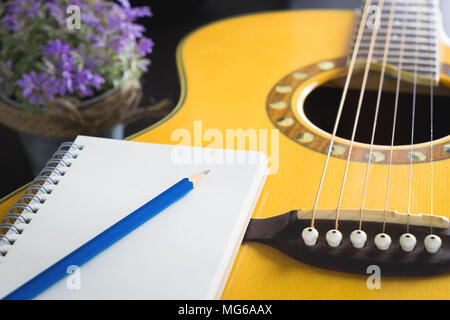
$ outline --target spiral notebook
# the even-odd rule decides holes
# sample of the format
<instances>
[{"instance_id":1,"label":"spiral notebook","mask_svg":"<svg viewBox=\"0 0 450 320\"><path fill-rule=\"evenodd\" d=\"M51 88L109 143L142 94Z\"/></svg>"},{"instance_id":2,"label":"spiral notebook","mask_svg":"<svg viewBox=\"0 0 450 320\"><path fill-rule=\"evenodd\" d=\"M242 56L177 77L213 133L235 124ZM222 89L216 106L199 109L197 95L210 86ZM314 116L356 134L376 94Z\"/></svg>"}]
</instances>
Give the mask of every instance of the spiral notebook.
<instances>
[{"instance_id":1,"label":"spiral notebook","mask_svg":"<svg viewBox=\"0 0 450 320\"><path fill-rule=\"evenodd\" d=\"M208 299L219 298L266 176L267 164L263 153L185 147L124 141L80 136L72 143L63 144L4 220L8 225L7 240L0 243L0 298L5 296L181 179L209 168L210 173L195 190L79 268L75 266L66 277L39 295L36 299Z\"/></svg>"}]
</instances>

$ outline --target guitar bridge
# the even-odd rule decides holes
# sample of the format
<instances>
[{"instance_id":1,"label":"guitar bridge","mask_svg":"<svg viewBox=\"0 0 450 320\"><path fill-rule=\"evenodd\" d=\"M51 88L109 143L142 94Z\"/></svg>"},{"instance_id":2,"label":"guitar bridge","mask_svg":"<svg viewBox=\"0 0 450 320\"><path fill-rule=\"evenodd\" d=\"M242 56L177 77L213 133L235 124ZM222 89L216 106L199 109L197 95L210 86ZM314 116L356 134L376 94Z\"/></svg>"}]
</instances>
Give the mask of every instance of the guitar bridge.
<instances>
[{"instance_id":1,"label":"guitar bridge","mask_svg":"<svg viewBox=\"0 0 450 320\"><path fill-rule=\"evenodd\" d=\"M340 211L339 229L343 236L340 246L332 247L327 243L325 235L328 231L335 228L335 220L336 210L317 210L314 225L319 234L316 244L312 246L306 245L301 236L302 230L311 226L312 211L294 210L284 214L265 219L251 219L244 238L244 242L258 242L272 247L301 262L326 269L357 274L366 274L367 268L372 265L378 266L384 276L408 277L415 276L426 276L446 273L450 272L450 239L449 220L444 217L423 214L417 215L409 215L393 211L389 211L384 214L384 210L363 210L363 229L367 236L367 240L363 248L355 248L350 241L350 234L359 226L360 210L356 209L344 210ZM442 246L437 252L432 254L427 251L424 244L425 237L429 236L431 226L434 234L442 240ZM407 231L407 224L410 233L416 237L417 243L412 251L406 252L401 249L399 237ZM383 231L384 220L386 233L393 239L392 244L387 250L381 250L376 247L374 240L376 235Z\"/></svg>"}]
</instances>

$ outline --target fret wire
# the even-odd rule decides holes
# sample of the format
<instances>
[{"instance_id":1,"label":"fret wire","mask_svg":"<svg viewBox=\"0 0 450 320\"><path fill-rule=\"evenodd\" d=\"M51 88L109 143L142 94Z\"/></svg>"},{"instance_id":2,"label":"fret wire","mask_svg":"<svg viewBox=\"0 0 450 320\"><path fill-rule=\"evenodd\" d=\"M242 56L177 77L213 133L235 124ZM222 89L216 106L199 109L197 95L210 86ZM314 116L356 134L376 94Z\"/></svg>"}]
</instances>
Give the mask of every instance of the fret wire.
<instances>
[{"instance_id":1,"label":"fret wire","mask_svg":"<svg viewBox=\"0 0 450 320\"><path fill-rule=\"evenodd\" d=\"M417 64L417 66L426 66L424 67L430 66L434 66L436 62L434 58L428 58L420 60L420 58L415 58L417 59L404 59L406 65L407 64ZM391 62L397 62L398 60L399 59L395 58L392 57L387 59ZM359 56L358 54L358 58L362 60L366 57L365 55ZM375 55L375 57L380 57L379 53L378 55Z\"/></svg>"},{"instance_id":2,"label":"fret wire","mask_svg":"<svg viewBox=\"0 0 450 320\"><path fill-rule=\"evenodd\" d=\"M396 6L401 6L399 7L408 6L412 6L410 5L415 3L424 4L436 4L437 2L437 0L404 0L401 2L396 3ZM397 0L385 0L385 5L392 5L390 4ZM379 1L380 0L372 0L375 1L371 3L375 3Z\"/></svg>"},{"instance_id":3,"label":"fret wire","mask_svg":"<svg viewBox=\"0 0 450 320\"><path fill-rule=\"evenodd\" d=\"M396 16L396 20L398 20L402 19L402 21L412 21L416 22L417 21L416 17L408 15L401 14L397 14ZM432 23L436 23L436 20L434 19L428 19L425 17L420 17L419 22ZM381 18L382 22L383 20L387 20L387 18L382 16Z\"/></svg>"},{"instance_id":4,"label":"fret wire","mask_svg":"<svg viewBox=\"0 0 450 320\"><path fill-rule=\"evenodd\" d=\"M424 55L424 57L415 56L411 55L411 51L408 51L408 54L404 54L405 60L405 65L414 65L417 61L418 67L423 68L434 68L438 67L439 63L438 58L434 55ZM392 52L388 57L388 61L395 62L399 59L400 53L398 52ZM357 58L360 60L363 60L367 58L368 51L366 50L358 54ZM380 59L383 55L381 50L374 53L375 59ZM405 51L402 52L405 53Z\"/></svg>"},{"instance_id":5,"label":"fret wire","mask_svg":"<svg viewBox=\"0 0 450 320\"><path fill-rule=\"evenodd\" d=\"M417 56L418 59L431 60L437 60L437 59L436 55L432 54L421 54L418 58ZM388 54L389 57L395 57L399 56L399 53L395 51L390 51ZM374 55L377 56L382 56L384 50L380 50L378 51L374 51ZM368 51L366 50L360 50L358 54L359 55L363 55L368 53ZM415 57L411 54L404 54L405 57ZM418 50L418 52L422 52L424 51Z\"/></svg>"},{"instance_id":6,"label":"fret wire","mask_svg":"<svg viewBox=\"0 0 450 320\"><path fill-rule=\"evenodd\" d=\"M412 60L404 59L404 70L408 71L409 70L415 70L419 72L421 71L425 72L426 71L434 71L434 65L422 63L417 63L417 61L416 60ZM387 60L391 63L395 63L399 61L399 59L389 59ZM359 59L357 60L363 62L367 59ZM373 59L376 63L380 61L377 59ZM428 67L433 67L433 68L426 68Z\"/></svg>"},{"instance_id":7,"label":"fret wire","mask_svg":"<svg viewBox=\"0 0 450 320\"><path fill-rule=\"evenodd\" d=\"M397 12L404 10L409 11L416 8L417 7L427 9L434 9L437 7L437 3L431 4L433 3L426 3L422 1L420 2L413 2L404 0L401 2L399 2L396 11ZM388 11L386 10L391 8L391 3L386 1L383 11ZM371 2L375 5L377 4L376 0L374 1L376 2Z\"/></svg>"},{"instance_id":8,"label":"fret wire","mask_svg":"<svg viewBox=\"0 0 450 320\"><path fill-rule=\"evenodd\" d=\"M437 54L437 50L435 48L434 50L429 48L419 48L418 52L425 52ZM394 52L400 49L400 46L391 45L390 47L390 51L393 52ZM375 45L376 50L377 49L381 49L384 48L380 43L379 45ZM404 50L407 51L413 50L413 48L411 48L405 47ZM359 48L365 49L368 47L363 45ZM365 50L360 50L361 52L363 51L368 52Z\"/></svg>"},{"instance_id":9,"label":"fret wire","mask_svg":"<svg viewBox=\"0 0 450 320\"><path fill-rule=\"evenodd\" d=\"M433 42L429 40L437 39L437 35L435 34L423 34L415 32L413 33L406 33L405 36L406 36L407 40L412 41L415 43L423 41L431 42ZM385 40L385 35L387 34L384 32L380 32L380 39ZM366 37L367 38L371 36L369 34L365 34L364 36L363 34L363 39L364 41ZM394 32L393 36L393 40L395 41L397 36Z\"/></svg>"},{"instance_id":10,"label":"fret wire","mask_svg":"<svg viewBox=\"0 0 450 320\"><path fill-rule=\"evenodd\" d=\"M408 64L408 66L404 66L407 64L404 64L401 71L411 72L412 73L417 72L418 74L425 75L435 75L439 74L438 70L434 68L427 68L415 67L414 64ZM356 60L358 61L365 62L366 60L367 59L364 59L360 60ZM398 59L397 62L401 59ZM380 61L375 61L378 62Z\"/></svg>"},{"instance_id":11,"label":"fret wire","mask_svg":"<svg viewBox=\"0 0 450 320\"><path fill-rule=\"evenodd\" d=\"M400 10L398 12L399 14L412 15L423 14L429 17L437 15L438 11L438 10L434 8L431 10L422 9L418 7L410 11ZM384 11L384 9L382 13L383 15Z\"/></svg>"},{"instance_id":12,"label":"fret wire","mask_svg":"<svg viewBox=\"0 0 450 320\"><path fill-rule=\"evenodd\" d=\"M436 24L434 21L430 21L430 23L415 23L417 22L411 23L405 23L407 29L411 29L415 27L416 25L421 30L437 31ZM397 30L397 29L401 30L403 26L399 25L395 26L395 24L392 28L392 29ZM383 29L387 29L387 24L383 24L381 21L380 26Z\"/></svg>"},{"instance_id":13,"label":"fret wire","mask_svg":"<svg viewBox=\"0 0 450 320\"><path fill-rule=\"evenodd\" d=\"M411 28L405 28L407 32L406 33L406 37L420 37L429 38L436 37L437 35L436 30L430 31L417 31L420 29L416 28L414 30ZM379 35L382 36L382 35L386 35L386 29L380 27L379 31ZM397 29L393 31L394 37L398 31L398 29ZM371 35L367 33L362 36L369 36Z\"/></svg>"},{"instance_id":14,"label":"fret wire","mask_svg":"<svg viewBox=\"0 0 450 320\"><path fill-rule=\"evenodd\" d=\"M414 16L408 19L403 19L403 21L407 21L401 24L400 26L400 18L396 18L392 27L392 29L402 29L403 26L406 26L407 28L411 28L417 25L417 26L421 27L419 29L424 28L422 27L434 29L435 31L437 26L436 19L431 20L421 19L417 20L417 16ZM387 23L382 23L384 22L388 22L389 20L385 17L380 17L380 21L379 26L381 27L386 26L387 29ZM356 23L356 28L358 28L360 22Z\"/></svg>"},{"instance_id":15,"label":"fret wire","mask_svg":"<svg viewBox=\"0 0 450 320\"><path fill-rule=\"evenodd\" d=\"M421 7L430 8L436 8L438 5L438 3L427 3L422 1L418 2L403 0L403 1L398 3L398 8L402 9L403 10L410 10L409 8ZM386 11L386 8L390 8L391 7L391 3L387 1L385 4L385 8L384 6L383 11ZM377 0L373 0L376 2L372 2L375 5Z\"/></svg>"},{"instance_id":16,"label":"fret wire","mask_svg":"<svg viewBox=\"0 0 450 320\"><path fill-rule=\"evenodd\" d=\"M431 68L433 71L436 66L436 60L433 58L422 58L424 59L417 58L419 59L410 58L410 56L409 56L404 59L404 63L405 65L414 66L415 68L416 64L418 68L427 69ZM398 62L399 58L399 56L394 56L396 57L388 57L388 62L392 64ZM362 54L364 55L358 55L358 56L357 60L362 61L366 60L367 56L367 55ZM375 62L379 62L382 58L381 54L377 54L373 59Z\"/></svg>"},{"instance_id":17,"label":"fret wire","mask_svg":"<svg viewBox=\"0 0 450 320\"><path fill-rule=\"evenodd\" d=\"M424 36L425 35L418 35L410 33L405 35L406 41L405 39L405 43L413 43L413 44L417 43L427 45L436 45L437 43L438 35L436 34ZM397 34L393 34L391 41L394 43L399 43L400 41L399 37ZM384 33L380 33L380 37L377 39L377 43L384 42L385 40ZM370 35L363 35L362 40L362 42L370 42Z\"/></svg>"},{"instance_id":18,"label":"fret wire","mask_svg":"<svg viewBox=\"0 0 450 320\"><path fill-rule=\"evenodd\" d=\"M415 26L410 26L412 27L405 28L407 32L406 31L406 36L409 37L413 36L424 37L428 37L435 36L437 35L439 30L437 27L433 29L431 28L422 28ZM395 28L392 33L393 33L393 39L395 39L396 34L403 30L404 26L400 27L402 28ZM379 30L380 36L386 34L386 28L382 27ZM368 37L370 36L370 32L366 31L363 33L363 37Z\"/></svg>"},{"instance_id":19,"label":"fret wire","mask_svg":"<svg viewBox=\"0 0 450 320\"><path fill-rule=\"evenodd\" d=\"M424 39L420 39L420 41L415 41L409 40L404 42L409 43L413 43L415 46L416 44L423 45L436 45L436 41L427 41ZM364 38L366 39L362 39L362 41L363 43L368 42L370 42L370 39ZM399 42L399 40L393 39L391 39L392 42L397 43ZM377 40L385 40L385 38L383 37L381 38Z\"/></svg>"}]
</instances>

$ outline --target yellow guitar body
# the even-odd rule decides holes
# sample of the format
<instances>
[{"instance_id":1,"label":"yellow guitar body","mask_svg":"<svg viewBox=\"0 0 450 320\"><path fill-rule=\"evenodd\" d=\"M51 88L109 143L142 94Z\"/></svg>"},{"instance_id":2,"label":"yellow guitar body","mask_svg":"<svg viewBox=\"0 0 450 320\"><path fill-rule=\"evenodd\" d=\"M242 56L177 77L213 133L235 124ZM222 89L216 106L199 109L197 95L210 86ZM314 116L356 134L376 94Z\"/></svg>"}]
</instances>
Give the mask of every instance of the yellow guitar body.
<instances>
[{"instance_id":1,"label":"yellow guitar body","mask_svg":"<svg viewBox=\"0 0 450 320\"><path fill-rule=\"evenodd\" d=\"M225 20L211 24L188 35L179 45L177 55L181 84L181 96L178 104L171 114L151 127L129 138L135 141L171 144L181 143L207 147L227 147L225 140L227 129L266 129L270 143L271 130L276 128L270 118L266 107L269 94L280 79L303 67L318 64L320 72L302 82L292 95L292 99L298 100L314 87L342 74L343 69L334 68L333 60L346 56L356 17L353 11L304 10L254 14ZM301 263L270 247L253 243L246 243L241 246L222 295L224 299L450 299L450 274L419 278L394 278L384 277L381 269L381 289L368 289L367 281L369 277L326 270ZM272 169L253 214L253 218L264 218L303 208L310 210L313 206L326 155L299 144L280 132L277 156L273 150L266 151L272 158ZM425 161L413 164L411 213L430 213L430 163ZM445 159L433 162L434 213L450 218L449 187L450 161ZM318 208L336 208L346 160L331 156ZM365 208L370 209L384 209L388 165L373 163L370 170ZM342 202L342 208L360 208L366 167L363 161L351 161ZM409 164L395 164L392 170L389 209L407 213ZM20 196L20 191L3 200L0 209L4 214ZM450 64L450 48L442 44L441 57L443 63ZM329 135L311 125L308 129L315 135L327 139ZM435 142L437 147L450 141L448 137ZM191 141L187 140L179 132L190 132ZM292 111L296 118L301 118L294 103ZM450 78L441 75L441 83L450 83ZM349 142L342 139L336 140L343 145ZM218 132L224 137L223 141L219 141ZM355 144L363 148L368 146Z\"/></svg>"}]
</instances>

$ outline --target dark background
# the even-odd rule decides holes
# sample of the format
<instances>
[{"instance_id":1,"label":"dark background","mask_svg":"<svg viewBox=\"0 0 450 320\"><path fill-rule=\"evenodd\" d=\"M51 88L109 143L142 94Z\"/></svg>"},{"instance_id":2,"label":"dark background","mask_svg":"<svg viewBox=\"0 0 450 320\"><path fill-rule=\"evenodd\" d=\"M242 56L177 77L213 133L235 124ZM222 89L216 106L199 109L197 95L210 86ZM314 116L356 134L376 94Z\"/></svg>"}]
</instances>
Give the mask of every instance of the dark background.
<instances>
[{"instance_id":1,"label":"dark background","mask_svg":"<svg viewBox=\"0 0 450 320\"><path fill-rule=\"evenodd\" d=\"M131 0L132 6L145 5L150 5L155 16L141 21L147 28L147 35L152 38L155 43L154 51L150 56L152 63L149 70L142 78L142 83L144 90L142 105L152 104L165 98L171 99L173 107L178 100L179 90L179 83L175 60L175 52L178 42L189 32L205 24L219 19L242 14L274 10L306 8L358 8L361 4L361 0L199 0L177 1L157 1ZM29 182L33 179L33 173L21 142L16 132L0 125L0 164L2 176L0 184L0 198ZM127 125L125 129L125 137L147 127L160 119L154 118L146 118ZM450 17L450 5L450 0L443 0L441 4L445 29L449 35Z\"/></svg>"}]
</instances>

